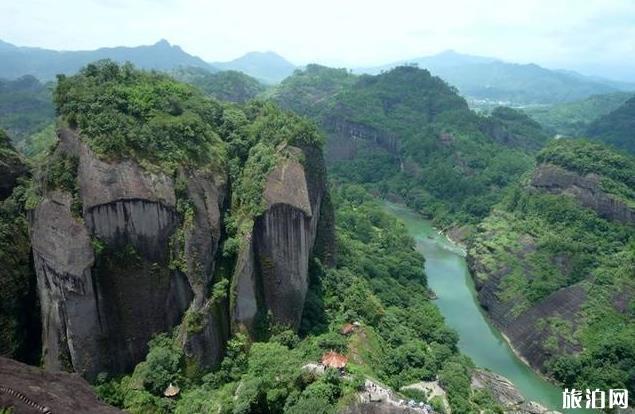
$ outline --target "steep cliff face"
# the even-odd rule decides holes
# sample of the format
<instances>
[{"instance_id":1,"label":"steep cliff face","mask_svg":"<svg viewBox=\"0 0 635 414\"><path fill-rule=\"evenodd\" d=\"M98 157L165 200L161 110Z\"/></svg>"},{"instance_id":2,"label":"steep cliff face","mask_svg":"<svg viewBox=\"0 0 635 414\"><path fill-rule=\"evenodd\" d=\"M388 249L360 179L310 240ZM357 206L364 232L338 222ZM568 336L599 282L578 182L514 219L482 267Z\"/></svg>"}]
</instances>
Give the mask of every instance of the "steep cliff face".
<instances>
[{"instance_id":1,"label":"steep cliff face","mask_svg":"<svg viewBox=\"0 0 635 414\"><path fill-rule=\"evenodd\" d=\"M629 311L622 305L631 298L632 253L629 247L634 235L634 183L635 160L600 145L571 140L557 140L538 155L539 163L529 178L480 224L468 247L468 262L477 287L479 301L497 327L502 330L518 353L533 367L549 374L562 375L557 366L559 360L584 354L593 344L606 339L602 326L593 326L596 322L589 316L606 312L624 319L625 329L629 329ZM624 293L626 300L616 295L618 291ZM609 334L619 342L619 335ZM590 369L588 375L596 377Z\"/></svg>"},{"instance_id":2,"label":"steep cliff face","mask_svg":"<svg viewBox=\"0 0 635 414\"><path fill-rule=\"evenodd\" d=\"M343 118L334 115L326 118L323 123L326 130L330 131L326 153L326 157L329 162L355 159L359 146L368 145L380 148L386 151L395 157L399 157L400 143L398 137L394 135L377 129L371 126L361 123L353 122Z\"/></svg>"},{"instance_id":3,"label":"steep cliff face","mask_svg":"<svg viewBox=\"0 0 635 414\"><path fill-rule=\"evenodd\" d=\"M544 163L537 167L531 179L531 186L538 190L556 194L568 194L576 198L583 206L594 210L599 215L610 220L626 223L635 223L635 207L629 206L626 202L608 193L602 189L602 177L594 173L583 175L573 172L552 164Z\"/></svg>"},{"instance_id":4,"label":"steep cliff face","mask_svg":"<svg viewBox=\"0 0 635 414\"><path fill-rule=\"evenodd\" d=\"M220 235L220 210L225 194L225 180L221 177L205 177L201 172L181 173L187 183L186 193L196 207L193 223L183 231L184 246L176 246L173 240L183 223L176 209L175 180L161 173L150 173L131 160L105 162L99 159L83 142L77 132L67 129L60 131L60 144L54 157L64 155L78 158L77 176L78 192L74 194L58 189L46 189L43 200L32 213L31 233L43 315L43 354L46 368L74 370L92 379L101 371L113 373L128 371L145 356L149 339L155 334L168 330L179 324L186 309L190 306L197 310L205 306L205 297L213 272L213 264ZM193 353L211 364L218 360L227 331L210 322L208 332L184 339ZM176 255L186 261L185 267L170 266ZM81 202L82 217L78 217L71 204ZM196 341L208 343L209 347L195 345Z\"/></svg>"},{"instance_id":5,"label":"steep cliff face","mask_svg":"<svg viewBox=\"0 0 635 414\"><path fill-rule=\"evenodd\" d=\"M298 329L308 287L308 271L309 259L314 251L322 205L326 192L326 177L321 152L316 148L291 149L304 155L306 167L296 160L285 160L270 171L266 178L264 194L267 210L254 221L253 228L239 253L234 280L234 293L235 301L232 312L232 318L237 329L245 329L255 334L258 313L271 316L272 322ZM323 230L333 232L332 228Z\"/></svg>"}]
</instances>

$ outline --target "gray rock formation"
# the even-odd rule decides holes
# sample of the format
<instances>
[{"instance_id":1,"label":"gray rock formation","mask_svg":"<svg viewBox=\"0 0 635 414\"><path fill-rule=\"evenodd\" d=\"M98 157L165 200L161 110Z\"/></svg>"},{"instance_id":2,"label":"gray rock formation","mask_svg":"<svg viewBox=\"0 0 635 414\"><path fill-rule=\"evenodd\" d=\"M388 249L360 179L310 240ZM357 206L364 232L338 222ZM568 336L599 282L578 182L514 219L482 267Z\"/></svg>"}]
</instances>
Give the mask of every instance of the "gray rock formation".
<instances>
[{"instance_id":1,"label":"gray rock formation","mask_svg":"<svg viewBox=\"0 0 635 414\"><path fill-rule=\"evenodd\" d=\"M0 408L9 408L10 412L18 414L40 414L47 412L55 414L60 413L80 413L111 414L123 412L99 401L90 385L77 374L59 373L46 372L38 368L0 357Z\"/></svg>"},{"instance_id":2,"label":"gray rock formation","mask_svg":"<svg viewBox=\"0 0 635 414\"><path fill-rule=\"evenodd\" d=\"M197 310L206 307L204 298L213 273L213 263L220 236L220 210L225 194L224 179L191 172L186 178L188 183L187 193L196 207L195 222L185 233L184 257L188 263L186 270L172 268L169 262L176 253L170 241L182 224L176 210L175 185L172 178L160 172L150 173L131 160L106 162L97 158L73 130L60 130L60 144L55 155L67 154L79 158L77 178L83 218L75 217L71 211L72 194L49 189L32 215L31 235L43 316L43 345L45 368L74 370L91 379L101 372L118 373L128 371L144 358L150 338L179 324L186 309L191 306ZM185 337L190 354L197 354L200 362L212 364L219 360L228 330L209 322L206 330L195 338Z\"/></svg>"},{"instance_id":3,"label":"gray rock formation","mask_svg":"<svg viewBox=\"0 0 635 414\"><path fill-rule=\"evenodd\" d=\"M326 190L326 181L323 161L319 150L315 151L311 148L302 148L306 166L295 160L287 160L273 169L267 177L264 192L267 209L262 215L256 218L253 228L240 250L233 282L233 297L232 318L235 328L254 333L257 315L270 315L274 322L297 328L300 322L308 285L308 267L317 236L322 203Z\"/></svg>"},{"instance_id":4,"label":"gray rock formation","mask_svg":"<svg viewBox=\"0 0 635 414\"><path fill-rule=\"evenodd\" d=\"M180 326L178 336L189 362L207 370L219 363L232 328L252 330L257 316L271 314L273 321L298 328L308 287L308 261L313 252L320 223L322 201L326 193L326 174L321 151L317 148L287 148L292 158L275 167L267 177L263 195L267 209L257 218L234 266L233 296L211 295L217 283L221 294L227 282L222 278L233 269L218 271L217 249L223 237L223 216L229 189L224 171L179 169L174 177L144 168L132 160L103 160L96 156L74 130L64 129L59 132L60 141L52 160L63 156L77 159L77 191L43 188L43 198L30 217L30 228L39 294L42 305L44 366L49 369L75 371L92 380L102 371L112 374L128 372L145 357L149 340L156 334Z\"/></svg>"},{"instance_id":5,"label":"gray rock formation","mask_svg":"<svg viewBox=\"0 0 635 414\"><path fill-rule=\"evenodd\" d=\"M601 185L601 177L595 174L588 174L584 176L552 164L542 164L536 168L531 180L531 186L538 190L548 192L554 194L567 194L576 198L583 206L594 210L599 215L607 219L623 223L635 223L635 209L628 206L625 202L602 190Z\"/></svg>"},{"instance_id":6,"label":"gray rock formation","mask_svg":"<svg viewBox=\"0 0 635 414\"><path fill-rule=\"evenodd\" d=\"M399 156L400 143L398 138L394 135L383 132L367 125L336 117L330 117L323 122L324 126L326 130L330 131L327 148L326 157L329 162L343 160L353 159L361 145L368 145L378 147L383 149L395 156Z\"/></svg>"},{"instance_id":7,"label":"gray rock formation","mask_svg":"<svg viewBox=\"0 0 635 414\"><path fill-rule=\"evenodd\" d=\"M470 383L473 389L484 389L490 392L496 401L502 406L505 413L514 414L556 414L556 411L551 411L536 402L526 400L516 387L506 378L492 372L480 369L475 369Z\"/></svg>"}]
</instances>

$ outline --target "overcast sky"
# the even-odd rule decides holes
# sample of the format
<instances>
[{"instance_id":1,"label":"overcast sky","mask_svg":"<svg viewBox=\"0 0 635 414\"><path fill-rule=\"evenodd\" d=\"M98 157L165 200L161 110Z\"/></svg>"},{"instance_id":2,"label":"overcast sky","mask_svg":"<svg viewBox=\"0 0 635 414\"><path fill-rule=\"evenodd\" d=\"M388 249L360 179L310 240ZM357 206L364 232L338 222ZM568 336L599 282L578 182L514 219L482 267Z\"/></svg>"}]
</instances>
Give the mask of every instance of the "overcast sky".
<instances>
[{"instance_id":1,"label":"overcast sky","mask_svg":"<svg viewBox=\"0 0 635 414\"><path fill-rule=\"evenodd\" d=\"M497 57L509 61L523 63L534 62L548 67L572 69L619 78L635 80L635 0L417 0L312 0L235 0L229 1L203 0L0 0L0 39L19 45L69 50L90 49L107 46L151 44L163 38L208 61L229 60L249 51L274 50L296 64L312 62L349 67L373 65L430 54L449 49L467 53Z\"/></svg>"}]
</instances>

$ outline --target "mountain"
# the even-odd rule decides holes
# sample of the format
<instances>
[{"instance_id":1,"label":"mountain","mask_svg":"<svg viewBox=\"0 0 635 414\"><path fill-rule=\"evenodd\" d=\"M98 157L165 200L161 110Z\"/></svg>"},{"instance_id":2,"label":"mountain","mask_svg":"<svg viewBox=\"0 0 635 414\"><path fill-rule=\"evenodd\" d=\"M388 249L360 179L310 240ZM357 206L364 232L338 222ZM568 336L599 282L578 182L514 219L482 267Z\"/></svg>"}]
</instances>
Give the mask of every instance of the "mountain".
<instances>
[{"instance_id":1,"label":"mountain","mask_svg":"<svg viewBox=\"0 0 635 414\"><path fill-rule=\"evenodd\" d=\"M549 104L578 100L592 95L615 92L621 90L635 90L635 85L598 79L581 75L574 72L559 71L547 69L534 64L514 64L492 58L459 54L451 50L433 56L421 57L373 68L358 69L357 72L366 73L375 73L403 64L415 64L430 71L457 88L463 96L478 103L496 103L510 105Z\"/></svg>"},{"instance_id":2,"label":"mountain","mask_svg":"<svg viewBox=\"0 0 635 414\"><path fill-rule=\"evenodd\" d=\"M30 135L38 131L54 121L55 113L51 97L51 85L42 83L29 74L14 80L0 80L0 128L4 128L18 146Z\"/></svg>"},{"instance_id":3,"label":"mountain","mask_svg":"<svg viewBox=\"0 0 635 414\"><path fill-rule=\"evenodd\" d=\"M207 95L223 101L227 101L239 103L244 103L262 93L266 90L266 87L257 80L241 72L230 70L225 70L218 72L211 72L206 69L197 67L183 67L169 73L176 79L193 85L199 88Z\"/></svg>"},{"instance_id":4,"label":"mountain","mask_svg":"<svg viewBox=\"0 0 635 414\"><path fill-rule=\"evenodd\" d=\"M523 111L553 133L573 137L578 137L585 136L587 129L592 122L616 109L626 102L631 97L635 96L635 92L614 92L614 93L599 95L594 95L581 100L545 106L532 106L523 108Z\"/></svg>"},{"instance_id":5,"label":"mountain","mask_svg":"<svg viewBox=\"0 0 635 414\"><path fill-rule=\"evenodd\" d=\"M442 80L425 70L410 66L402 66L375 76L368 75L356 76L344 70L309 64L305 70L296 72L280 84L271 94L282 106L313 118L321 125L327 136L326 155L333 176L345 181L361 183L382 196L401 199L417 209L435 217L438 223L447 225L453 222L474 222L485 215L499 197L501 189L517 178L531 166L531 153L540 148L549 137L539 125L524 114L510 108L498 108L489 116L482 116L470 110L466 101Z\"/></svg>"},{"instance_id":6,"label":"mountain","mask_svg":"<svg viewBox=\"0 0 635 414\"><path fill-rule=\"evenodd\" d=\"M292 74L296 67L281 56L273 52L269 51L267 52L251 52L229 62L214 62L210 64L214 67L223 70L233 70L242 72L263 82L271 84L279 82L288 76Z\"/></svg>"},{"instance_id":7,"label":"mountain","mask_svg":"<svg viewBox=\"0 0 635 414\"><path fill-rule=\"evenodd\" d=\"M121 63L128 61L141 68L168 71L181 66L193 66L214 70L209 65L201 59L184 52L179 46L171 45L165 40L161 40L153 45L130 47L122 47L102 48L91 51L59 51L28 47L18 47L5 42L0 43L0 78L15 79L25 75L32 75L41 80L45 81L54 79L56 75L61 73L68 74L76 73L79 69L89 63L103 59L109 59Z\"/></svg>"},{"instance_id":8,"label":"mountain","mask_svg":"<svg viewBox=\"0 0 635 414\"><path fill-rule=\"evenodd\" d=\"M584 388L592 384L600 387L633 389L635 383L632 368L635 358L635 319L632 314L635 290L635 158L595 142L562 138L551 142L536 158L537 164L533 171L511 188L502 201L479 226L468 244L468 260L481 304L494 324L509 338L515 350L535 368L563 383L562 387Z\"/></svg>"},{"instance_id":9,"label":"mountain","mask_svg":"<svg viewBox=\"0 0 635 414\"><path fill-rule=\"evenodd\" d=\"M635 153L635 96L634 96L609 113L597 119L590 124L586 130L586 135L632 153Z\"/></svg>"}]
</instances>

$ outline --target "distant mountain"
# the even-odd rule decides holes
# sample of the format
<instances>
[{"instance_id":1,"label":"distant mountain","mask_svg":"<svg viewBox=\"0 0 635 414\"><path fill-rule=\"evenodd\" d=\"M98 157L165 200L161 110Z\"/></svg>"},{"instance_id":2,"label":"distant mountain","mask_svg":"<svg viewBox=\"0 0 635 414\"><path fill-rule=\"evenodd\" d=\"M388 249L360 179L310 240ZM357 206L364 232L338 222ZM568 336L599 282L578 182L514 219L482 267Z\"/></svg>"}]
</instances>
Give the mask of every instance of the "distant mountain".
<instances>
[{"instance_id":1,"label":"distant mountain","mask_svg":"<svg viewBox=\"0 0 635 414\"><path fill-rule=\"evenodd\" d=\"M593 138L598 139L617 148L625 150L635 154L635 97L632 97L619 107L606 115L599 118L590 124L585 134Z\"/></svg>"},{"instance_id":2,"label":"distant mountain","mask_svg":"<svg viewBox=\"0 0 635 414\"><path fill-rule=\"evenodd\" d=\"M192 84L200 89L206 94L222 101L227 101L239 103L243 103L254 98L259 94L265 91L266 87L256 79L245 74L234 70L222 71L213 73L205 69L196 67L187 67L175 70L171 74L175 79Z\"/></svg>"},{"instance_id":3,"label":"distant mountain","mask_svg":"<svg viewBox=\"0 0 635 414\"><path fill-rule=\"evenodd\" d=\"M14 141L14 144L19 144L28 136L50 124L55 119L55 112L51 97L51 85L42 83L29 74L18 79L9 81L0 79L0 128L4 129Z\"/></svg>"},{"instance_id":4,"label":"distant mountain","mask_svg":"<svg viewBox=\"0 0 635 414\"><path fill-rule=\"evenodd\" d=\"M575 72L552 70L533 64L516 64L504 62L493 58L460 54L453 51L447 51L436 55L412 59L373 68L359 68L357 72L373 74L403 64L415 64L421 68L425 68L457 88L461 94L471 100L493 102L510 105L549 104L573 101L585 98L592 95L628 90L635 90L635 84L631 84L584 76Z\"/></svg>"},{"instance_id":5,"label":"distant mountain","mask_svg":"<svg viewBox=\"0 0 635 414\"><path fill-rule=\"evenodd\" d=\"M229 62L215 62L211 63L212 66L221 70L234 70L242 72L257 79L266 83L277 83L293 73L297 67L278 54L270 52L251 52Z\"/></svg>"},{"instance_id":6,"label":"distant mountain","mask_svg":"<svg viewBox=\"0 0 635 414\"><path fill-rule=\"evenodd\" d=\"M594 95L580 100L546 106L536 106L524 108L524 112L537 121L546 128L556 134L574 137L584 136L588 127L592 122L616 109L626 102L631 97L635 96L635 92L615 92L610 94Z\"/></svg>"},{"instance_id":7,"label":"distant mountain","mask_svg":"<svg viewBox=\"0 0 635 414\"><path fill-rule=\"evenodd\" d=\"M58 73L71 74L77 72L80 68L89 63L102 59L109 59L119 62L129 61L139 68L167 71L174 69L180 66L189 66L200 67L213 70L206 62L185 52L179 46L171 45L167 40L161 40L153 45L130 47L101 48L93 51L59 51L28 47L19 47L6 42L0 41L0 78L15 79L25 75L32 75L42 80L53 80Z\"/></svg>"}]
</instances>

